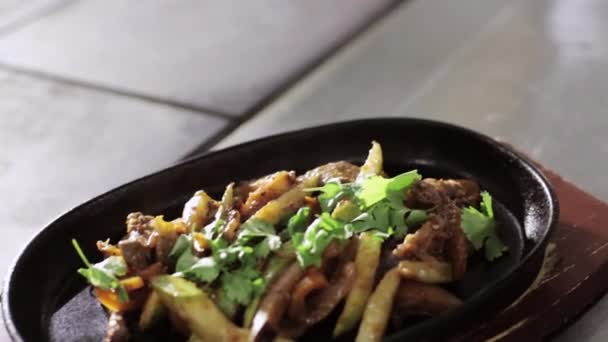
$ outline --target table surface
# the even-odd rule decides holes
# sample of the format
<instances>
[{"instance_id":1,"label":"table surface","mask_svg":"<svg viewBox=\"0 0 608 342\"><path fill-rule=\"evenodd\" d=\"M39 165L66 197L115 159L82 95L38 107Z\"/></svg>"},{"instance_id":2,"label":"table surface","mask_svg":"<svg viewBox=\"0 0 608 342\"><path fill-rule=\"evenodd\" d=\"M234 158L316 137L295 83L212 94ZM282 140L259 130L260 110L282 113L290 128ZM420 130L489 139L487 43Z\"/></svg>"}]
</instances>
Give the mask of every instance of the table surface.
<instances>
[{"instance_id":1,"label":"table surface","mask_svg":"<svg viewBox=\"0 0 608 342\"><path fill-rule=\"evenodd\" d=\"M472 128L509 142L600 199L608 200L608 183L603 180L608 170L608 121L607 108L608 64L608 2L600 0L506 0L410 0L394 6L395 1L361 1L333 4L319 0L291 6L275 1L264 1L264 7L241 7L235 2L194 4L182 1L124 5L122 1L31 0L27 2L9 1L0 5L0 188L6 196L0 211L4 219L0 256L0 271L4 273L20 249L49 220L90 197L169 165L190 151L221 148L266 135L330 122L369 117L419 117L442 120ZM561 341L602 341L608 339L608 299L603 299L554 339ZM0 329L0 340L7 340L6 332Z\"/></svg>"}]
</instances>

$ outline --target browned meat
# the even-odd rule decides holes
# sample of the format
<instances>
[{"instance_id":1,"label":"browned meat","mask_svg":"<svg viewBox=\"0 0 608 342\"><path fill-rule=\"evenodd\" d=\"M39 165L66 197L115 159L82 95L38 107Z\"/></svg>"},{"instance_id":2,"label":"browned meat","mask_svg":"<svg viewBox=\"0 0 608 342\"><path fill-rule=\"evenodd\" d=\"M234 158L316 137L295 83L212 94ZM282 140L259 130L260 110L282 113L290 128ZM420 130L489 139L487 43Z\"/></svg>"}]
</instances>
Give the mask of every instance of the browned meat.
<instances>
[{"instance_id":1,"label":"browned meat","mask_svg":"<svg viewBox=\"0 0 608 342\"><path fill-rule=\"evenodd\" d=\"M120 313L112 312L109 318L107 327L106 334L103 340L105 342L124 342L128 341L130 336L125 319Z\"/></svg>"},{"instance_id":2,"label":"browned meat","mask_svg":"<svg viewBox=\"0 0 608 342\"><path fill-rule=\"evenodd\" d=\"M149 223L155 218L149 215L145 215L140 212L134 212L127 215L126 221L127 229L127 233L130 233L132 231L136 231L140 233L150 229Z\"/></svg>"},{"instance_id":3,"label":"browned meat","mask_svg":"<svg viewBox=\"0 0 608 342\"><path fill-rule=\"evenodd\" d=\"M333 162L319 166L307 172L303 175L297 178L307 178L315 176L319 176L322 184L324 184L331 179L339 179L343 183L347 183L354 182L356 178L359 173L360 168L353 164L346 161L339 161L337 162Z\"/></svg>"},{"instance_id":4,"label":"browned meat","mask_svg":"<svg viewBox=\"0 0 608 342\"><path fill-rule=\"evenodd\" d=\"M223 235L228 241L232 241L235 239L237 231L240 226L241 220L241 216L238 210L232 210L228 212L227 219L227 223L224 229Z\"/></svg>"},{"instance_id":5,"label":"browned meat","mask_svg":"<svg viewBox=\"0 0 608 342\"><path fill-rule=\"evenodd\" d=\"M130 239L123 240L118 243L118 246L125 261L130 268L134 270L139 271L144 269L151 264L152 260L152 249L146 245L146 241L142 239L136 238L128 238Z\"/></svg>"},{"instance_id":6,"label":"browned meat","mask_svg":"<svg viewBox=\"0 0 608 342\"><path fill-rule=\"evenodd\" d=\"M264 332L268 327L278 332L280 322L291 299L292 291L294 287L302 277L304 273L298 262L293 262L279 277L270 287L261 302L258 310L254 317L252 325L252 336L258 340L263 336Z\"/></svg>"},{"instance_id":7,"label":"browned meat","mask_svg":"<svg viewBox=\"0 0 608 342\"><path fill-rule=\"evenodd\" d=\"M96 245L98 249L104 256L104 258L107 258L111 256L119 256L120 254L120 249L117 247L109 243L109 239L105 241L97 241Z\"/></svg>"},{"instance_id":8,"label":"browned meat","mask_svg":"<svg viewBox=\"0 0 608 342\"><path fill-rule=\"evenodd\" d=\"M422 283L415 281L407 281L403 280L401 283L396 296L394 311L400 315L429 316L434 316L459 305L463 303L461 300L446 290L436 285Z\"/></svg>"},{"instance_id":9,"label":"browned meat","mask_svg":"<svg viewBox=\"0 0 608 342\"><path fill-rule=\"evenodd\" d=\"M474 205L480 202L480 190L478 184L472 181L463 179L454 180L450 179L440 179L427 178L415 183L409 193L407 202L409 207L416 208L431 208L452 200L457 206Z\"/></svg>"},{"instance_id":10,"label":"browned meat","mask_svg":"<svg viewBox=\"0 0 608 342\"><path fill-rule=\"evenodd\" d=\"M411 260L432 261L442 261L447 260L451 262L452 266L452 275L454 279L460 279L466 271L467 260L468 256L468 243L466 238L460 227L460 209L451 201L438 204L429 220L422 225L415 233L406 235L403 242L393 250L393 254L398 257Z\"/></svg>"},{"instance_id":11,"label":"browned meat","mask_svg":"<svg viewBox=\"0 0 608 342\"><path fill-rule=\"evenodd\" d=\"M330 285L311 300L311 310L305 315L305 323L309 326L315 324L328 316L337 305L341 302L351 289L355 275L355 267L354 262L350 261L338 269L330 280Z\"/></svg>"},{"instance_id":12,"label":"browned meat","mask_svg":"<svg viewBox=\"0 0 608 342\"><path fill-rule=\"evenodd\" d=\"M174 234L165 233L167 234L158 234L158 237L156 241L155 248L156 261L160 262L165 266L169 266L171 263L169 255L177 239L177 234L173 233Z\"/></svg>"},{"instance_id":13,"label":"browned meat","mask_svg":"<svg viewBox=\"0 0 608 342\"><path fill-rule=\"evenodd\" d=\"M307 297L316 291L326 288L329 284L325 276L318 267L310 267L304 276L296 285L293 291L291 301L288 310L288 317L293 320L298 320L303 317L306 313L307 306L306 301Z\"/></svg>"},{"instance_id":14,"label":"browned meat","mask_svg":"<svg viewBox=\"0 0 608 342\"><path fill-rule=\"evenodd\" d=\"M245 217L249 217L262 207L267 203L277 198L282 194L288 191L295 183L295 174L293 171L289 172L285 171L281 171L265 177L254 182L250 185L253 190L249 193L245 202L240 209L241 214Z\"/></svg>"},{"instance_id":15,"label":"browned meat","mask_svg":"<svg viewBox=\"0 0 608 342\"><path fill-rule=\"evenodd\" d=\"M453 278L457 280L462 278L466 272L467 268L467 263L468 257L470 253L470 248L468 240L462 229L454 229L453 231L452 238L447 241L446 248L446 252L447 258L451 261L452 267Z\"/></svg>"},{"instance_id":16,"label":"browned meat","mask_svg":"<svg viewBox=\"0 0 608 342\"><path fill-rule=\"evenodd\" d=\"M288 321L284 321L280 330L282 336L286 336L292 338L296 338L302 335L307 328L319 322L328 316L346 296L351 289L355 276L355 265L352 261L341 266L334 274L330 281L328 286L310 299L310 302L306 313L296 318Z\"/></svg>"},{"instance_id":17,"label":"browned meat","mask_svg":"<svg viewBox=\"0 0 608 342\"><path fill-rule=\"evenodd\" d=\"M144 269L138 272L138 275L143 278L145 282L149 282L155 277L163 273L165 270L163 266L160 262L155 262Z\"/></svg>"},{"instance_id":18,"label":"browned meat","mask_svg":"<svg viewBox=\"0 0 608 342\"><path fill-rule=\"evenodd\" d=\"M295 288L302 287L303 291L303 299L295 290L290 305L289 319L282 322L280 331L283 336L298 337L309 327L319 322L328 316L346 296L351 290L355 277L355 265L353 261L356 255L358 239L351 239L345 244L332 243L326 250L323 256L322 268L318 269L312 269L315 277L309 282L304 283L304 277ZM319 275L319 271L325 273Z\"/></svg>"}]
</instances>

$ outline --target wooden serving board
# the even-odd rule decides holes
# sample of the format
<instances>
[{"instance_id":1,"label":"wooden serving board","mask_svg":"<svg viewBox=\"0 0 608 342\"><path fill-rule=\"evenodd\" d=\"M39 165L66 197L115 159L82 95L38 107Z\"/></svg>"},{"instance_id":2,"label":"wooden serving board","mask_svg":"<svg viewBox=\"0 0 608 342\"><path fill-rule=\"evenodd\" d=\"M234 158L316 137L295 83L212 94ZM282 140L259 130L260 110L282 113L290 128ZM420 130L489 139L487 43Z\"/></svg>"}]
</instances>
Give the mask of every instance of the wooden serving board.
<instances>
[{"instance_id":1,"label":"wooden serving board","mask_svg":"<svg viewBox=\"0 0 608 342\"><path fill-rule=\"evenodd\" d=\"M482 324L474 330L455 339L461 341L538 341L557 331L579 315L605 293L608 287L608 205L570 183L551 171L541 167L557 193L560 203L560 218L558 227L546 249L544 263L540 273L531 287L510 306L490 320Z\"/></svg>"}]
</instances>

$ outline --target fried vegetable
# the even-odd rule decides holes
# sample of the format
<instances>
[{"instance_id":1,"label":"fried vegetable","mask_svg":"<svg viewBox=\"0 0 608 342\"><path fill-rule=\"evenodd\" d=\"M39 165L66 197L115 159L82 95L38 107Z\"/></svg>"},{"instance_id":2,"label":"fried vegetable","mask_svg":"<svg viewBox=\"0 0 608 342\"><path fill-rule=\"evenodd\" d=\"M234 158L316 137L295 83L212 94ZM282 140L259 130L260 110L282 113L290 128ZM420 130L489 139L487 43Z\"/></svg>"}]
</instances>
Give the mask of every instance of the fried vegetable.
<instances>
[{"instance_id":1,"label":"fried vegetable","mask_svg":"<svg viewBox=\"0 0 608 342\"><path fill-rule=\"evenodd\" d=\"M400 285L395 300L395 309L401 315L430 316L434 316L462 304L461 300L446 290L436 285L420 283L416 281L403 280Z\"/></svg>"},{"instance_id":2,"label":"fried vegetable","mask_svg":"<svg viewBox=\"0 0 608 342\"><path fill-rule=\"evenodd\" d=\"M299 176L298 180L315 177L318 177L321 184L327 183L331 180L337 180L342 183L349 183L354 182L360 171L359 167L351 163L344 161L339 161L335 162L331 162L317 167L308 171L303 175Z\"/></svg>"},{"instance_id":3,"label":"fried vegetable","mask_svg":"<svg viewBox=\"0 0 608 342\"><path fill-rule=\"evenodd\" d=\"M404 279L415 280L424 283L436 284L439 283L447 283L453 281L452 271L452 267L450 263L432 260L424 261L416 261L404 260L399 263L398 267L400 273Z\"/></svg>"},{"instance_id":4,"label":"fried vegetable","mask_svg":"<svg viewBox=\"0 0 608 342\"><path fill-rule=\"evenodd\" d=\"M162 303L172 312L186 322L191 332L199 337L203 340L214 341L247 341L249 336L247 331L238 327L225 317L208 296L193 283L181 278L169 276L159 276L152 283L154 290L158 293Z\"/></svg>"},{"instance_id":5,"label":"fried vegetable","mask_svg":"<svg viewBox=\"0 0 608 342\"><path fill-rule=\"evenodd\" d=\"M310 267L304 276L293 289L291 301L288 310L288 316L293 320L298 320L304 317L306 313L306 298L313 292L325 288L329 285L325 275L316 267Z\"/></svg>"},{"instance_id":6,"label":"fried vegetable","mask_svg":"<svg viewBox=\"0 0 608 342\"><path fill-rule=\"evenodd\" d=\"M120 280L121 285L128 291L133 291L141 288L145 286L144 281L140 276L132 276L134 277L130 277Z\"/></svg>"},{"instance_id":7,"label":"fried vegetable","mask_svg":"<svg viewBox=\"0 0 608 342\"><path fill-rule=\"evenodd\" d=\"M295 256L289 257L274 255L269 261L265 268L263 276L267 286L271 286L275 282L278 277L290 264ZM263 294L258 294L254 299L247 307L244 314L243 323L243 328L250 328L255 314L258 308Z\"/></svg>"},{"instance_id":8,"label":"fried vegetable","mask_svg":"<svg viewBox=\"0 0 608 342\"><path fill-rule=\"evenodd\" d=\"M267 181L264 182L252 192L248 196L246 201L240 209L241 213L244 217L248 217L264 206L267 203L277 198L281 195L289 190L295 183L295 172L279 171L267 177Z\"/></svg>"},{"instance_id":9,"label":"fried vegetable","mask_svg":"<svg viewBox=\"0 0 608 342\"><path fill-rule=\"evenodd\" d=\"M390 269L384 276L370 297L362 319L356 339L357 342L368 342L381 341L388 323L391 313L394 299L400 283L401 277L397 269Z\"/></svg>"},{"instance_id":10,"label":"fried vegetable","mask_svg":"<svg viewBox=\"0 0 608 342\"><path fill-rule=\"evenodd\" d=\"M125 319L122 314L114 312L110 316L108 320L108 324L105 337L104 336L103 342L126 342L130 339L130 334Z\"/></svg>"},{"instance_id":11,"label":"fried vegetable","mask_svg":"<svg viewBox=\"0 0 608 342\"><path fill-rule=\"evenodd\" d=\"M310 178L306 178L296 186L275 199L269 202L256 212L252 217L271 224L276 224L284 217L294 213L304 204L306 193L304 189L316 186L318 182L318 175Z\"/></svg>"},{"instance_id":12,"label":"fried vegetable","mask_svg":"<svg viewBox=\"0 0 608 342\"><path fill-rule=\"evenodd\" d=\"M369 151L368 156L366 160L361 168L356 180L361 180L370 176L375 175L379 175L383 173L383 154L382 149L380 144L373 140L371 149Z\"/></svg>"},{"instance_id":13,"label":"fried vegetable","mask_svg":"<svg viewBox=\"0 0 608 342\"><path fill-rule=\"evenodd\" d=\"M161 301L159 296L157 292L152 291L146 300L143 306L138 325L140 330L144 331L147 330L166 316L166 310Z\"/></svg>"},{"instance_id":14,"label":"fried vegetable","mask_svg":"<svg viewBox=\"0 0 608 342\"><path fill-rule=\"evenodd\" d=\"M184 205L182 216L183 221L187 224L192 231L198 231L207 223L212 215L212 205L214 205L213 199L205 192L201 190L196 192L192 198Z\"/></svg>"},{"instance_id":15,"label":"fried vegetable","mask_svg":"<svg viewBox=\"0 0 608 342\"><path fill-rule=\"evenodd\" d=\"M375 275L380 259L382 241L374 237L372 233L366 233L361 234L355 261L356 275L352 289L348 295L345 305L334 329L333 335L338 336L354 328L361 318L365 309L366 304L373 288Z\"/></svg>"},{"instance_id":16,"label":"fried vegetable","mask_svg":"<svg viewBox=\"0 0 608 342\"><path fill-rule=\"evenodd\" d=\"M350 222L354 219L361 214L361 211L357 205L351 200L341 200L336 206L332 213L332 217L339 220L346 222Z\"/></svg>"},{"instance_id":17,"label":"fried vegetable","mask_svg":"<svg viewBox=\"0 0 608 342\"><path fill-rule=\"evenodd\" d=\"M286 269L270 287L261 302L259 308L254 317L252 323L252 336L256 339L262 335L265 328L269 327L278 332L280 322L291 298L291 291L304 274L304 272L297 262L292 262L290 266Z\"/></svg>"},{"instance_id":18,"label":"fried vegetable","mask_svg":"<svg viewBox=\"0 0 608 342\"><path fill-rule=\"evenodd\" d=\"M118 295L114 292L110 290L105 290L100 288L96 288L93 292L98 301L107 309L112 312L125 312L134 310L138 308L138 303L132 300L126 301L121 301Z\"/></svg>"}]
</instances>

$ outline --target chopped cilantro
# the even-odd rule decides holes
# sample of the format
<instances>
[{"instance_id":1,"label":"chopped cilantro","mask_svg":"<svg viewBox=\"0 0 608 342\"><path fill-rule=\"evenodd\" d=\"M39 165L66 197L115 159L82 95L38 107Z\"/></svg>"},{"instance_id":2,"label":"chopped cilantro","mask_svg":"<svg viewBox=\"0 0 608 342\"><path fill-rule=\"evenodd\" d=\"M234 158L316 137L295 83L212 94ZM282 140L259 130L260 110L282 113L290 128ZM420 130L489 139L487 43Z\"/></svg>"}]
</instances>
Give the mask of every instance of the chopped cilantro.
<instances>
[{"instance_id":1,"label":"chopped cilantro","mask_svg":"<svg viewBox=\"0 0 608 342\"><path fill-rule=\"evenodd\" d=\"M198 257L196 256L192 253L191 242L190 243L184 250L180 256L178 257L175 268L177 272L183 272L187 270L191 267L198 261Z\"/></svg>"},{"instance_id":2,"label":"chopped cilantro","mask_svg":"<svg viewBox=\"0 0 608 342\"><path fill-rule=\"evenodd\" d=\"M219 267L213 257L204 257L195 262L193 265L186 270L182 271L184 278L191 280L207 282L211 282L215 280L219 275L220 271Z\"/></svg>"},{"instance_id":3,"label":"chopped cilantro","mask_svg":"<svg viewBox=\"0 0 608 342\"><path fill-rule=\"evenodd\" d=\"M339 201L345 198L353 197L356 187L352 184L342 184L337 180L330 180L325 185L321 187L313 188L306 189L306 191L319 191L322 193L316 198L318 198L320 206L323 212L331 212L335 208Z\"/></svg>"},{"instance_id":4,"label":"chopped cilantro","mask_svg":"<svg viewBox=\"0 0 608 342\"><path fill-rule=\"evenodd\" d=\"M111 256L96 264L91 264L84 254L78 243L75 239L72 239L72 243L77 253L83 262L88 267L78 269L78 273L82 275L93 286L101 289L114 291L117 293L118 297L121 302L127 302L129 299L127 291L121 284L117 277L126 275L127 267L123 258L118 256Z\"/></svg>"},{"instance_id":5,"label":"chopped cilantro","mask_svg":"<svg viewBox=\"0 0 608 342\"><path fill-rule=\"evenodd\" d=\"M265 259L271 252L281 248L281 241L272 224L256 219L250 219L241 225L236 241L232 242L227 241L221 234L224 223L219 219L206 226L203 231L210 242L211 256L199 258L192 253L192 237L182 235L177 241L172 251L172 255L178 255L175 270L177 275L198 283L219 283L225 304L230 302L247 305L259 291L263 291L264 283L260 273L257 269L260 260Z\"/></svg>"},{"instance_id":6,"label":"chopped cilantro","mask_svg":"<svg viewBox=\"0 0 608 342\"><path fill-rule=\"evenodd\" d=\"M486 260L491 261L501 256L504 252L508 250L508 247L502 243L497 234L497 230L492 205L492 198L488 192L482 192L482 198L481 211L471 206L462 209L461 218L461 226L466 236L476 250L480 250L483 246Z\"/></svg>"},{"instance_id":7,"label":"chopped cilantro","mask_svg":"<svg viewBox=\"0 0 608 342\"><path fill-rule=\"evenodd\" d=\"M183 234L178 237L169 255L169 258L174 261L176 261L179 257L186 249L187 248L191 247L192 241L191 236L189 235Z\"/></svg>"},{"instance_id":8,"label":"chopped cilantro","mask_svg":"<svg viewBox=\"0 0 608 342\"><path fill-rule=\"evenodd\" d=\"M420 174L416 170L412 170L389 179L381 176L372 176L367 178L362 181L360 190L357 194L357 198L360 200L364 207L368 208L377 203L385 199L389 199L389 201L398 203L404 199L406 190L416 181L422 178Z\"/></svg>"},{"instance_id":9,"label":"chopped cilantro","mask_svg":"<svg viewBox=\"0 0 608 342\"><path fill-rule=\"evenodd\" d=\"M417 209L412 209L407 217L405 221L405 224L409 227L414 227L419 225L426 221L428 219L428 215L425 210Z\"/></svg>"},{"instance_id":10,"label":"chopped cilantro","mask_svg":"<svg viewBox=\"0 0 608 342\"><path fill-rule=\"evenodd\" d=\"M303 268L313 265L320 266L322 254L332 241L337 240L344 240L351 237L352 233L345 228L345 223L332 218L329 213L324 212L311 223L306 229L304 233L298 231L292 235L292 240L294 244L298 261Z\"/></svg>"}]
</instances>

